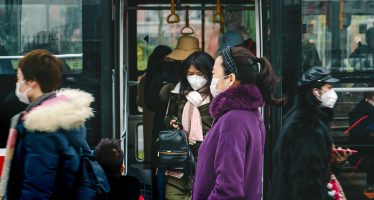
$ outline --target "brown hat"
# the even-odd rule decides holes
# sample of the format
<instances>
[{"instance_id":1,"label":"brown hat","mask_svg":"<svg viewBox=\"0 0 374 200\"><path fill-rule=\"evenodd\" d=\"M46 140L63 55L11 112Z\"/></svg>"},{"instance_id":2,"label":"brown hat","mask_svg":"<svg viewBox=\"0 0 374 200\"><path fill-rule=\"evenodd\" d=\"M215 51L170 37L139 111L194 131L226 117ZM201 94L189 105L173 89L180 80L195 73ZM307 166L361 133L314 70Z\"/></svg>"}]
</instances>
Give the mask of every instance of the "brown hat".
<instances>
[{"instance_id":1,"label":"brown hat","mask_svg":"<svg viewBox=\"0 0 374 200\"><path fill-rule=\"evenodd\" d=\"M199 45L199 41L196 37L184 35L178 38L178 40L177 47L169 54L165 57L175 60L180 60L180 61L184 60L191 54L195 52L200 51Z\"/></svg>"}]
</instances>

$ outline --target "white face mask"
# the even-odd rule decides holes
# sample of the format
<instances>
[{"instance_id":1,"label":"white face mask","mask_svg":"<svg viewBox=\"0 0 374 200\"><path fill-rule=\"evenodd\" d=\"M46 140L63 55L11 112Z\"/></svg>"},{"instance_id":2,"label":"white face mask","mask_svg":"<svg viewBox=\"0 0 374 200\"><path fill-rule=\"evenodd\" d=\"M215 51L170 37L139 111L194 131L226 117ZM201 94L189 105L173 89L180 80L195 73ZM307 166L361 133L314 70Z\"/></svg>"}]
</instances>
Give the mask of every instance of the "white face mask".
<instances>
[{"instance_id":1,"label":"white face mask","mask_svg":"<svg viewBox=\"0 0 374 200\"><path fill-rule=\"evenodd\" d=\"M26 82L24 81L21 83L16 83L16 88L15 93L20 102L22 102L26 104L30 104L30 102L28 96L27 97L28 92L32 90L32 88L31 87L24 92L22 93L18 90L20 90L20 86Z\"/></svg>"},{"instance_id":2,"label":"white face mask","mask_svg":"<svg viewBox=\"0 0 374 200\"><path fill-rule=\"evenodd\" d=\"M208 81L202 76L194 75L189 75L188 74L187 79L190 85L195 91L200 89L205 86Z\"/></svg>"},{"instance_id":3,"label":"white face mask","mask_svg":"<svg viewBox=\"0 0 374 200\"><path fill-rule=\"evenodd\" d=\"M228 76L223 76L225 77L217 78L212 78L211 84L210 87L210 91L213 97L214 97L218 96L222 91L223 93L223 91L216 89L216 87L218 83L219 80L224 78Z\"/></svg>"},{"instance_id":4,"label":"white face mask","mask_svg":"<svg viewBox=\"0 0 374 200\"><path fill-rule=\"evenodd\" d=\"M323 107L333 108L338 98L337 94L336 93L336 92L332 89L327 92L323 93L319 98L320 101L322 102L321 105Z\"/></svg>"}]
</instances>

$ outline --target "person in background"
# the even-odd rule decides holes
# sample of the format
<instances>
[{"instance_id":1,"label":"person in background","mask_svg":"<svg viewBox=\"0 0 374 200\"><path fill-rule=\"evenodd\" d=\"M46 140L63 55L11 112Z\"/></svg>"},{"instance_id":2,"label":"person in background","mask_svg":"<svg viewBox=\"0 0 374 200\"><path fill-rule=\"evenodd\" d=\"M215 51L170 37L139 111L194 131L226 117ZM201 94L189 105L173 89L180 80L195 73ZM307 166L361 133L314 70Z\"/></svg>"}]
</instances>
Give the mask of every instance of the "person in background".
<instances>
[{"instance_id":1,"label":"person in background","mask_svg":"<svg viewBox=\"0 0 374 200\"><path fill-rule=\"evenodd\" d=\"M351 65L355 70L359 70L363 71L368 70L372 70L374 66L374 27L370 27L365 33L366 45L361 43L359 41L358 46L352 53L349 57L349 61Z\"/></svg>"},{"instance_id":2,"label":"person in background","mask_svg":"<svg viewBox=\"0 0 374 200\"><path fill-rule=\"evenodd\" d=\"M270 105L283 105L284 99L274 99L273 92L278 80L273 72L270 62L265 58L257 58L248 50L243 47L227 47L222 50L221 55L216 58L213 69L213 78L210 87L211 94L213 95L213 100L210 106L210 114L214 120L213 125L204 140L199 149L197 167L193 188L193 194L192 198L195 200L218 199L237 199L260 200L262 197L262 181L263 159L265 139L265 131L264 122L259 109L267 103Z\"/></svg>"},{"instance_id":3,"label":"person in background","mask_svg":"<svg viewBox=\"0 0 374 200\"><path fill-rule=\"evenodd\" d=\"M349 132L350 142L356 144L366 144L370 145L374 144L374 91L370 92L363 92L363 99L357 104L353 110L349 112L349 124L352 128ZM366 167L367 176L366 180L367 186L366 192L374 193L374 152L373 147L361 147L357 148L358 154L352 156L349 160L354 164L358 162L362 158L363 158L361 166L362 165Z\"/></svg>"},{"instance_id":4,"label":"person in background","mask_svg":"<svg viewBox=\"0 0 374 200\"><path fill-rule=\"evenodd\" d=\"M79 90L69 89L63 89L56 91L62 81L63 67L63 63L48 51L39 49L31 51L20 60L17 71L17 80L15 93L19 101L29 105L22 113L15 127L18 132L10 169L7 194L9 199L73 199L72 192L75 178L79 167L80 159L79 149L87 144L85 139L86 135L85 121L94 116L90 105L94 100L91 94Z\"/></svg>"},{"instance_id":5,"label":"person in background","mask_svg":"<svg viewBox=\"0 0 374 200\"><path fill-rule=\"evenodd\" d=\"M233 31L228 31L224 33L220 39L220 42L218 50L217 50L219 54L225 47L230 46L234 46L241 45L244 41L243 37L239 31L231 30Z\"/></svg>"},{"instance_id":6,"label":"person in background","mask_svg":"<svg viewBox=\"0 0 374 200\"><path fill-rule=\"evenodd\" d=\"M332 139L329 130L329 123L333 118L333 108L338 98L336 93L333 88L332 84L340 81L331 75L331 71L327 68L314 66L304 72L298 83L298 92L293 107L286 114L283 119L284 123L280 137L277 139L273 155L273 169L271 186L269 194L269 199L276 200L292 200L297 199L320 200L331 199L330 192L331 187L326 186L332 180L337 181L331 170L333 163L342 164L351 153L338 153L333 145ZM340 195L343 197L342 189Z\"/></svg>"},{"instance_id":7,"label":"person in background","mask_svg":"<svg viewBox=\"0 0 374 200\"><path fill-rule=\"evenodd\" d=\"M105 138L99 142L94 151L94 155L106 174L110 185L109 200L118 200L122 199L131 200L137 200L141 197L140 188L141 190L140 182L135 177L129 176L123 176L122 174L125 168L123 163L124 159L124 155L122 150L120 146L120 140Z\"/></svg>"},{"instance_id":8,"label":"person in background","mask_svg":"<svg viewBox=\"0 0 374 200\"><path fill-rule=\"evenodd\" d=\"M201 143L206 135L212 124L212 119L209 113L209 106L212 99L209 88L212 77L212 68L215 60L208 54L204 52L195 52L185 59L182 64L183 68L182 79L171 92L172 94L169 105L168 112L165 118L165 126L170 126L170 128L175 129L179 128L177 124L181 124L183 129L188 135L188 140L195 160L198 160L198 150ZM166 171L167 178L166 193L165 198L170 200L187 199L191 196L191 190L193 174L185 174L181 171L174 170Z\"/></svg>"},{"instance_id":9,"label":"person in background","mask_svg":"<svg viewBox=\"0 0 374 200\"><path fill-rule=\"evenodd\" d=\"M304 72L308 69L314 66L320 66L322 65L321 60L315 43L314 36L314 25L312 24L304 24L305 26L305 31L302 35L302 72Z\"/></svg>"},{"instance_id":10,"label":"person in background","mask_svg":"<svg viewBox=\"0 0 374 200\"><path fill-rule=\"evenodd\" d=\"M154 176L153 179L153 198L161 200L165 199L165 194L166 182L165 171L162 169L157 169L156 163L157 159L157 147L156 142L159 132L166 129L164 125L164 120L169 97L170 97L170 91L173 89L180 78L181 68L181 62L194 52L200 51L198 38L192 36L184 35L178 38L178 42L176 48L169 54L168 54L163 62L159 63L158 72L153 81L148 81L146 78L146 83L152 85L155 89L145 93L145 102L149 109L154 110L155 112L153 123L153 146L152 148L153 162L152 174L157 174L157 182Z\"/></svg>"},{"instance_id":11,"label":"person in background","mask_svg":"<svg viewBox=\"0 0 374 200\"><path fill-rule=\"evenodd\" d=\"M151 162L151 148L153 141L152 139L153 119L155 112L160 105L159 101L157 102L152 102L157 100L159 95L155 96L159 91L163 81L164 80L158 79L160 74L162 74L162 63L166 55L172 52L170 47L164 45L156 46L152 53L148 56L147 69L139 78L137 97L136 101L138 106L142 107L143 111L143 117L144 137L150 139L146 139L145 147L144 151L145 161L147 163ZM159 105L153 105L157 103ZM148 107L148 105L152 107Z\"/></svg>"}]
</instances>

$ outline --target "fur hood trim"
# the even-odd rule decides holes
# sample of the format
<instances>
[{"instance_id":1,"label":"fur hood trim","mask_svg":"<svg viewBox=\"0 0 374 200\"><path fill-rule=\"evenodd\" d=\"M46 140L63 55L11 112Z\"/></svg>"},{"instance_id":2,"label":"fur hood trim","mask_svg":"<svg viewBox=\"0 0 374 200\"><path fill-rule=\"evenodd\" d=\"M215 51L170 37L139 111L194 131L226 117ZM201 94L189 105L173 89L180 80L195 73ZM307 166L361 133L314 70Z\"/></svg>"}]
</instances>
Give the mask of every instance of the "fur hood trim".
<instances>
[{"instance_id":1,"label":"fur hood trim","mask_svg":"<svg viewBox=\"0 0 374 200\"><path fill-rule=\"evenodd\" d=\"M210 109L210 113L213 118L217 119L229 111L234 109L239 110L252 110L257 109L264 106L264 100L261 93L256 85L252 84L239 85L241 86L228 89L214 98L211 104Z\"/></svg>"},{"instance_id":2,"label":"fur hood trim","mask_svg":"<svg viewBox=\"0 0 374 200\"><path fill-rule=\"evenodd\" d=\"M87 119L94 116L93 111L90 105L94 100L94 97L90 94L86 92L76 89L62 89L56 92L56 97L49 99L45 101L40 105L34 108L28 113L24 117L24 122L25 128L29 131L54 132L59 129L70 130L78 127L84 124Z\"/></svg>"}]
</instances>

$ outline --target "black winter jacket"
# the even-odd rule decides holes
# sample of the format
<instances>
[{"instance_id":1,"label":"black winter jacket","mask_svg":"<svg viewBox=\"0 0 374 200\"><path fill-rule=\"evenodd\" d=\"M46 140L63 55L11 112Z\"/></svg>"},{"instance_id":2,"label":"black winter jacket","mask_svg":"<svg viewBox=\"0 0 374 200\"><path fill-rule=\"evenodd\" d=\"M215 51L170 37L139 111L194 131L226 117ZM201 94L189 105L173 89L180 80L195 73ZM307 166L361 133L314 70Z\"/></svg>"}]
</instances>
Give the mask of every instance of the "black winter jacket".
<instances>
[{"instance_id":1,"label":"black winter jacket","mask_svg":"<svg viewBox=\"0 0 374 200\"><path fill-rule=\"evenodd\" d=\"M352 142L363 143L369 143L374 141L374 137L370 137L369 125L370 125L374 124L374 106L373 106L364 100L363 100L358 104L357 104L353 110L349 113L349 125L351 126L361 118L367 115L368 117L360 122L355 127L351 129L350 134L350 138Z\"/></svg>"},{"instance_id":2,"label":"black winter jacket","mask_svg":"<svg viewBox=\"0 0 374 200\"><path fill-rule=\"evenodd\" d=\"M282 133L277 141L273 157L273 170L271 187L269 196L271 200L324 200L329 198L326 186L329 180L329 163L331 155L332 140L329 134L329 124L328 115L320 109L318 100L311 93L307 95L300 95L296 97L296 101L294 107L284 116Z\"/></svg>"}]
</instances>

